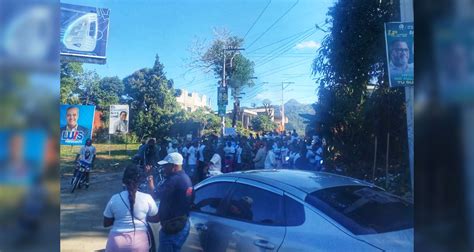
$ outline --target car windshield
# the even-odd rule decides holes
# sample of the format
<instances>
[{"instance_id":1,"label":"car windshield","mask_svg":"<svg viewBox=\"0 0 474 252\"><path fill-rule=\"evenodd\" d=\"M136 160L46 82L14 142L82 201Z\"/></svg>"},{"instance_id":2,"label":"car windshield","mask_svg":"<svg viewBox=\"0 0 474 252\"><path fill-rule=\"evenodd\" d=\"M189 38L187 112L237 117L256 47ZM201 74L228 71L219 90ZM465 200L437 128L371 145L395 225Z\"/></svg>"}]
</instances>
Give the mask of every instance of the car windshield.
<instances>
[{"instance_id":1,"label":"car windshield","mask_svg":"<svg viewBox=\"0 0 474 252\"><path fill-rule=\"evenodd\" d=\"M398 197L377 188L362 186L341 186L315 191L307 196L306 202L315 207L339 223L353 233L357 235L374 234L401 230L411 228L413 228L413 204Z\"/></svg>"}]
</instances>

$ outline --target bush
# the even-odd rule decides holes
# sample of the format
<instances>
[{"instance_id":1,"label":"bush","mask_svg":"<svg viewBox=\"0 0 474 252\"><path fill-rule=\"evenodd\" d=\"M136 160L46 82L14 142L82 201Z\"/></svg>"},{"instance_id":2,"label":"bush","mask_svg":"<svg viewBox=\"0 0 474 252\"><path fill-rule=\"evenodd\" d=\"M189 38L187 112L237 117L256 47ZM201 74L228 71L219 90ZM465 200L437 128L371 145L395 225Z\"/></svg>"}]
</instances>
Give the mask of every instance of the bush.
<instances>
[{"instance_id":1,"label":"bush","mask_svg":"<svg viewBox=\"0 0 474 252\"><path fill-rule=\"evenodd\" d=\"M137 135L133 132L126 135L117 134L115 135L110 135L110 139L112 143L118 144L122 144L129 143L127 144L139 143L139 139ZM93 134L93 139L94 143L109 143L109 129L104 127L105 128L100 128L95 130Z\"/></svg>"}]
</instances>

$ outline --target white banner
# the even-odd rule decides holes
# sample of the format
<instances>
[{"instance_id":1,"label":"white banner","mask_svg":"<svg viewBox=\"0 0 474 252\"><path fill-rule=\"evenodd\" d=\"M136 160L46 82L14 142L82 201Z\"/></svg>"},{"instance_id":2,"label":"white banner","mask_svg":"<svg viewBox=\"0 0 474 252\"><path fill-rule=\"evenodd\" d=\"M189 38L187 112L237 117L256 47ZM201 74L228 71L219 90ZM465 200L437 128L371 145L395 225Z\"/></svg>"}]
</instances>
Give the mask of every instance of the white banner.
<instances>
[{"instance_id":1,"label":"white banner","mask_svg":"<svg viewBox=\"0 0 474 252\"><path fill-rule=\"evenodd\" d=\"M234 128L225 128L224 135L225 136L236 136L237 134L236 129Z\"/></svg>"},{"instance_id":2,"label":"white banner","mask_svg":"<svg viewBox=\"0 0 474 252\"><path fill-rule=\"evenodd\" d=\"M109 124L109 134L123 134L128 133L129 121L129 106L127 105L111 105L110 107Z\"/></svg>"}]
</instances>

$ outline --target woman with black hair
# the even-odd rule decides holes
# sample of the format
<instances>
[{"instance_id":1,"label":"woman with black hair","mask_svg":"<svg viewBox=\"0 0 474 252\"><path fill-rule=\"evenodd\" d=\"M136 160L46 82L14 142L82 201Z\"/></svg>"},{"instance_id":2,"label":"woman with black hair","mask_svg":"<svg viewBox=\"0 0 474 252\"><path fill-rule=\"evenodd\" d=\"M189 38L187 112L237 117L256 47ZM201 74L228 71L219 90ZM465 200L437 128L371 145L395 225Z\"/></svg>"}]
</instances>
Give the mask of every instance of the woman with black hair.
<instances>
[{"instance_id":1,"label":"woman with black hair","mask_svg":"<svg viewBox=\"0 0 474 252\"><path fill-rule=\"evenodd\" d=\"M131 165L126 168L124 172L122 181L126 189L119 193L112 196L107 205L104 211L104 227L113 226L109 234L106 247L106 251L134 251L139 252L144 251L149 251L153 243L153 237L147 230L147 222L159 222L158 209L155 202L149 194L142 193L137 191L139 180L139 172L135 165Z\"/></svg>"}]
</instances>

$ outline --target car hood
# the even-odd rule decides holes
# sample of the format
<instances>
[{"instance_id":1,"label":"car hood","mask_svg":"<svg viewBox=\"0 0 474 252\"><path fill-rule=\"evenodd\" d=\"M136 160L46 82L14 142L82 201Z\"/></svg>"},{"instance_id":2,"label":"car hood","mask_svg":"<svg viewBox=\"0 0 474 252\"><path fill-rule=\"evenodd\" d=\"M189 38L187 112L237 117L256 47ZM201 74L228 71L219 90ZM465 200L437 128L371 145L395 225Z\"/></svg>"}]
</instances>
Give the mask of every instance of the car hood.
<instances>
[{"instance_id":1,"label":"car hood","mask_svg":"<svg viewBox=\"0 0 474 252\"><path fill-rule=\"evenodd\" d=\"M364 235L356 236L360 239L377 247L386 251L413 251L414 247L414 241L413 228L409 229L392 232L382 233L370 235Z\"/></svg>"}]
</instances>

